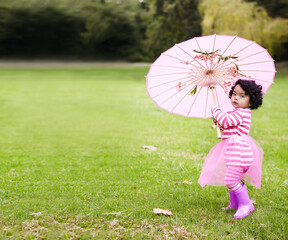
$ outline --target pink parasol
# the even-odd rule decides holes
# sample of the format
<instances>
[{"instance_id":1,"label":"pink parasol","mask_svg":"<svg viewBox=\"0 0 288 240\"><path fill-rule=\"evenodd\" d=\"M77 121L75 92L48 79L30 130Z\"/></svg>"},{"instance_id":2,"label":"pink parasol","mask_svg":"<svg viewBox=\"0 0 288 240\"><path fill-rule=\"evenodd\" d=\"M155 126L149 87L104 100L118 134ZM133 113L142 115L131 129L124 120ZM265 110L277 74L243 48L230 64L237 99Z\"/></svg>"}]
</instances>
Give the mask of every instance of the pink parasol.
<instances>
[{"instance_id":1,"label":"pink parasol","mask_svg":"<svg viewBox=\"0 0 288 240\"><path fill-rule=\"evenodd\" d=\"M229 99L229 91L232 84L240 78L246 80L254 80L263 87L263 93L266 93L268 89L274 81L275 71L274 61L267 51L255 42L241 38L237 36L215 35L196 37L175 45L160 55L152 65L146 78L146 85L148 93L152 100L160 107L171 113L181 115L187 117L208 118L212 117L211 112L211 107L215 104L219 105L224 112L229 111L233 109Z\"/></svg>"}]
</instances>

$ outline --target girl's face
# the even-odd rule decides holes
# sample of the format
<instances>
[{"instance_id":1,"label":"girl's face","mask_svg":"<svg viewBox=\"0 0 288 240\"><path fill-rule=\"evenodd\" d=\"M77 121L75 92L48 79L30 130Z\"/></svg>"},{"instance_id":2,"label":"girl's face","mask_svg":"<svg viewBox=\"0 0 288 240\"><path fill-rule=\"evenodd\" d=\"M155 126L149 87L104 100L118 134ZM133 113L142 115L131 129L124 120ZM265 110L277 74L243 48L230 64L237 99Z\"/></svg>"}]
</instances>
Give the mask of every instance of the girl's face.
<instances>
[{"instance_id":1,"label":"girl's face","mask_svg":"<svg viewBox=\"0 0 288 240\"><path fill-rule=\"evenodd\" d=\"M250 104L250 97L248 94L247 96L245 92L242 88L240 84L236 85L233 92L231 97L231 101L232 105L236 108L249 108Z\"/></svg>"}]
</instances>

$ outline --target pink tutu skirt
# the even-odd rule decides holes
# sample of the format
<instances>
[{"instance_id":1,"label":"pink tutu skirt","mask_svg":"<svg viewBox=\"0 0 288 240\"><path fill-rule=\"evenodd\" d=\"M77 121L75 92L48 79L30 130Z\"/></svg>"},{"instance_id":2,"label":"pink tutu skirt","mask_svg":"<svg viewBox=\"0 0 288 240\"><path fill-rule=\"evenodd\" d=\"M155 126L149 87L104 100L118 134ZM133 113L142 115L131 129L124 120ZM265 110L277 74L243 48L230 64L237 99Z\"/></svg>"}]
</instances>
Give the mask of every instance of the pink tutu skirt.
<instances>
[{"instance_id":1,"label":"pink tutu skirt","mask_svg":"<svg viewBox=\"0 0 288 240\"><path fill-rule=\"evenodd\" d=\"M201 174L199 178L198 182L203 188L205 185L220 186L225 186L224 181L226 170L226 164L224 158L224 154L226 151L230 141L235 141L235 139L228 138L219 143L212 148L208 154L203 165ZM258 188L262 187L261 186L261 176L263 155L263 151L259 144L255 141L249 136L242 136L238 138L245 138L251 146L253 154L253 163L245 173L243 177L243 180Z\"/></svg>"}]
</instances>

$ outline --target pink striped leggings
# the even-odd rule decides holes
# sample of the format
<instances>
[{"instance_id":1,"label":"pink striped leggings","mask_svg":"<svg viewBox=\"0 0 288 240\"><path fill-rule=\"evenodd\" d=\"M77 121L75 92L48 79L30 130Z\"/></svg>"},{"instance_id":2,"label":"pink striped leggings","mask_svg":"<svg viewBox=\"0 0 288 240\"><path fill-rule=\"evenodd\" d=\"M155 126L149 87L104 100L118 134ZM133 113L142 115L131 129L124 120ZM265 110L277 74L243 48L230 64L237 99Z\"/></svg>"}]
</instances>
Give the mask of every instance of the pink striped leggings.
<instances>
[{"instance_id":1,"label":"pink striped leggings","mask_svg":"<svg viewBox=\"0 0 288 240\"><path fill-rule=\"evenodd\" d=\"M235 192L239 191L242 187L243 186L239 183L242 179L244 174L248 169L250 167L246 166L234 166L228 165L227 168L224 180L225 185L227 186L230 191Z\"/></svg>"}]
</instances>

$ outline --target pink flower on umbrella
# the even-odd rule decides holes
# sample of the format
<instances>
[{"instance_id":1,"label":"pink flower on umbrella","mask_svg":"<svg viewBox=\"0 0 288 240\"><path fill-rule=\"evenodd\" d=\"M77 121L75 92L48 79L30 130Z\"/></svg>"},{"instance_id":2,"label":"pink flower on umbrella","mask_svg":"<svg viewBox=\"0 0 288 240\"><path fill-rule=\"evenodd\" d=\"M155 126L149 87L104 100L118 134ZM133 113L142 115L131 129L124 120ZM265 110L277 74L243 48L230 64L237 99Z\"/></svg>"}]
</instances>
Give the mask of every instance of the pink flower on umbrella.
<instances>
[{"instance_id":1,"label":"pink flower on umbrella","mask_svg":"<svg viewBox=\"0 0 288 240\"><path fill-rule=\"evenodd\" d=\"M224 89L225 93L228 93L228 91L231 86L231 81L226 81L228 82L224 81L222 85Z\"/></svg>"},{"instance_id":2,"label":"pink flower on umbrella","mask_svg":"<svg viewBox=\"0 0 288 240\"><path fill-rule=\"evenodd\" d=\"M220 51L219 48L218 50L211 52L206 51L204 52L194 50L194 52L199 53L201 54L199 55L197 55L193 58L195 59L199 59L203 61L208 62L211 64L214 64L214 60L215 58L219 59L219 55L220 56L218 52Z\"/></svg>"},{"instance_id":3,"label":"pink flower on umbrella","mask_svg":"<svg viewBox=\"0 0 288 240\"><path fill-rule=\"evenodd\" d=\"M181 91L182 89L181 90L182 84L180 81L176 86L177 90L177 91Z\"/></svg>"},{"instance_id":4,"label":"pink flower on umbrella","mask_svg":"<svg viewBox=\"0 0 288 240\"><path fill-rule=\"evenodd\" d=\"M179 63L187 65L191 65L193 61L185 60L186 61L182 61Z\"/></svg>"},{"instance_id":5,"label":"pink flower on umbrella","mask_svg":"<svg viewBox=\"0 0 288 240\"><path fill-rule=\"evenodd\" d=\"M237 78L239 76L238 69L237 71L236 67L231 67L229 68L228 69L228 74L234 78Z\"/></svg>"}]
</instances>

